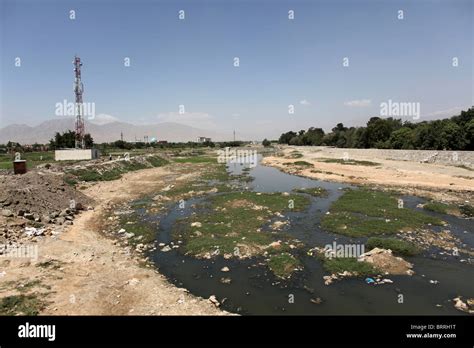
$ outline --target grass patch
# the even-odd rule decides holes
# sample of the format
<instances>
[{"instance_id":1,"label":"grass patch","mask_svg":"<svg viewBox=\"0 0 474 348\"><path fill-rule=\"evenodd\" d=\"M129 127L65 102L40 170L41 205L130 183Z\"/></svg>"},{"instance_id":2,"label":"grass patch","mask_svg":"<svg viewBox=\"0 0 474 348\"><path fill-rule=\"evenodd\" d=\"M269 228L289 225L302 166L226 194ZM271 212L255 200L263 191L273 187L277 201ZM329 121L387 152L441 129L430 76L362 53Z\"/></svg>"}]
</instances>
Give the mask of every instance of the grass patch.
<instances>
[{"instance_id":1,"label":"grass patch","mask_svg":"<svg viewBox=\"0 0 474 348\"><path fill-rule=\"evenodd\" d=\"M174 160L175 162L180 163L217 163L217 159L215 157L201 156L190 156L192 157L176 158Z\"/></svg>"},{"instance_id":2,"label":"grass patch","mask_svg":"<svg viewBox=\"0 0 474 348\"><path fill-rule=\"evenodd\" d=\"M374 275L380 272L369 263L364 261L359 261L355 258L323 258L323 266L326 271L332 274L336 273L341 273L347 271L355 274L361 276Z\"/></svg>"},{"instance_id":3,"label":"grass patch","mask_svg":"<svg viewBox=\"0 0 474 348\"><path fill-rule=\"evenodd\" d=\"M36 295L26 295L23 294L19 295L8 296L0 299L0 315L22 315L33 316L38 315L40 311L45 307L45 303L38 299Z\"/></svg>"},{"instance_id":4,"label":"grass patch","mask_svg":"<svg viewBox=\"0 0 474 348\"><path fill-rule=\"evenodd\" d=\"M47 151L43 152L27 152L21 153L21 159L27 161L27 168L34 168L39 165L42 164L54 162L54 151ZM13 161L15 156L11 154L0 154L0 169L13 169Z\"/></svg>"},{"instance_id":5,"label":"grass patch","mask_svg":"<svg viewBox=\"0 0 474 348\"><path fill-rule=\"evenodd\" d=\"M129 243L133 245L136 245L140 243L146 244L151 243L156 240L156 226L150 223L140 220L138 214L131 214L121 218L120 226L125 229L127 233L133 233L135 237L128 239Z\"/></svg>"},{"instance_id":6,"label":"grass patch","mask_svg":"<svg viewBox=\"0 0 474 348\"><path fill-rule=\"evenodd\" d=\"M311 167L315 166L313 164L306 161L297 161L293 162L293 164L299 166Z\"/></svg>"},{"instance_id":7,"label":"grass patch","mask_svg":"<svg viewBox=\"0 0 474 348\"><path fill-rule=\"evenodd\" d=\"M467 217L474 217L474 207L469 205L461 205L460 204L459 209L461 213L461 214Z\"/></svg>"},{"instance_id":8,"label":"grass patch","mask_svg":"<svg viewBox=\"0 0 474 348\"><path fill-rule=\"evenodd\" d=\"M201 212L179 221L175 228L174 234L183 236L184 242L184 250L188 253L195 255L202 255L207 252L211 253L218 249L220 253L234 253L236 247L244 254L256 255L261 253L274 239L274 235L267 231L258 231L274 213L290 210L289 205L289 200L293 200L294 206L293 210L303 210L309 205L309 198L297 195L284 196L277 193L258 195L254 192L232 192L210 197L207 201L209 206ZM192 223L198 223L197 226L191 226Z\"/></svg>"},{"instance_id":9,"label":"grass patch","mask_svg":"<svg viewBox=\"0 0 474 348\"><path fill-rule=\"evenodd\" d=\"M299 261L289 253L281 253L276 255L272 255L268 261L268 266L273 273L278 277L283 278L287 278L301 265Z\"/></svg>"},{"instance_id":10,"label":"grass patch","mask_svg":"<svg viewBox=\"0 0 474 348\"><path fill-rule=\"evenodd\" d=\"M46 268L48 268L56 270L62 267L63 264L64 263L58 260L52 259L51 260L45 261L37 264L37 267Z\"/></svg>"},{"instance_id":11,"label":"grass patch","mask_svg":"<svg viewBox=\"0 0 474 348\"><path fill-rule=\"evenodd\" d=\"M315 187L311 188L301 188L293 189L293 192L302 193L308 194L313 196L316 197L326 196L327 194L327 190L321 187Z\"/></svg>"},{"instance_id":12,"label":"grass patch","mask_svg":"<svg viewBox=\"0 0 474 348\"><path fill-rule=\"evenodd\" d=\"M453 207L450 205L444 203L438 202L430 202L423 205L423 209L430 211L431 211L444 214L448 214L448 210L449 212Z\"/></svg>"},{"instance_id":13,"label":"grass patch","mask_svg":"<svg viewBox=\"0 0 474 348\"><path fill-rule=\"evenodd\" d=\"M376 247L386 249L391 249L395 253L408 256L412 256L417 254L422 250L418 247L412 243L402 240L394 238L386 238L372 237L368 239L366 244L368 251Z\"/></svg>"},{"instance_id":14,"label":"grass patch","mask_svg":"<svg viewBox=\"0 0 474 348\"><path fill-rule=\"evenodd\" d=\"M348 190L336 201L332 205L330 209L330 213L324 216L321 224L324 229L336 233L354 237L367 236L371 236L379 234L391 234L396 233L404 229L416 229L428 224L439 225L443 224L442 220L407 208L398 208L397 198L393 194L379 191L373 191L365 189L359 189L357 190Z\"/></svg>"},{"instance_id":15,"label":"grass patch","mask_svg":"<svg viewBox=\"0 0 474 348\"><path fill-rule=\"evenodd\" d=\"M373 161L357 160L352 160L348 159L348 160L333 158L321 158L316 160L319 162L332 163L336 163L346 165L353 165L372 166L376 166L380 165L380 163L372 162Z\"/></svg>"},{"instance_id":16,"label":"grass patch","mask_svg":"<svg viewBox=\"0 0 474 348\"><path fill-rule=\"evenodd\" d=\"M168 164L168 161L158 156L148 156L139 161L132 158L130 161L121 161L114 167L101 167L71 170L66 173L64 179L68 184L73 185L77 184L78 181L92 182L101 181L107 181L116 180L122 177L123 174L129 172L154 167L158 167Z\"/></svg>"},{"instance_id":17,"label":"grass patch","mask_svg":"<svg viewBox=\"0 0 474 348\"><path fill-rule=\"evenodd\" d=\"M474 207L466 204L457 205L431 201L423 205L423 209L434 212L444 214L448 214L456 216L474 217Z\"/></svg>"}]
</instances>

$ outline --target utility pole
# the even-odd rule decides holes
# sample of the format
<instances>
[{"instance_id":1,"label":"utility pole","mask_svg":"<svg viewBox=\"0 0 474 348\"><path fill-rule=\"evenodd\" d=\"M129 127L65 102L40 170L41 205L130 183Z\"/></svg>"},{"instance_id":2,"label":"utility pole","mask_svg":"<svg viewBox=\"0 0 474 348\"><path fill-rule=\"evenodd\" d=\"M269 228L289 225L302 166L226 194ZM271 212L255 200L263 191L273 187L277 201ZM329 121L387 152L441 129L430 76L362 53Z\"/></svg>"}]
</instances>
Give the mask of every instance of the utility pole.
<instances>
[{"instance_id":1,"label":"utility pole","mask_svg":"<svg viewBox=\"0 0 474 348\"><path fill-rule=\"evenodd\" d=\"M76 113L75 126L75 148L77 149L81 148L84 149L85 147L84 139L85 131L83 115L83 100L82 96L84 88L81 79L81 68L82 64L79 57L75 56L73 63L74 64L75 78L74 88L75 96L75 109Z\"/></svg>"}]
</instances>

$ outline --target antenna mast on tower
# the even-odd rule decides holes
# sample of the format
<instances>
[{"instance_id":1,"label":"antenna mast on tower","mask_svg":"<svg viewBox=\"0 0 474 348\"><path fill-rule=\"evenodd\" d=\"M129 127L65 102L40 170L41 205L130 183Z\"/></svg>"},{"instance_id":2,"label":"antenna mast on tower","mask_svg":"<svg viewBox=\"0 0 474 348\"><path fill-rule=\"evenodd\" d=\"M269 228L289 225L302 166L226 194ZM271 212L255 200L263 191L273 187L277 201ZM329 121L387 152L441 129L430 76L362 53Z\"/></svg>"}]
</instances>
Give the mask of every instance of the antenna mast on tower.
<instances>
[{"instance_id":1,"label":"antenna mast on tower","mask_svg":"<svg viewBox=\"0 0 474 348\"><path fill-rule=\"evenodd\" d=\"M84 136L85 132L83 114L83 100L82 96L84 88L81 79L81 68L82 64L79 57L75 56L73 64L74 64L75 78L74 88L75 96L75 109L76 113L75 126L75 147L76 149L80 148L85 149Z\"/></svg>"}]
</instances>

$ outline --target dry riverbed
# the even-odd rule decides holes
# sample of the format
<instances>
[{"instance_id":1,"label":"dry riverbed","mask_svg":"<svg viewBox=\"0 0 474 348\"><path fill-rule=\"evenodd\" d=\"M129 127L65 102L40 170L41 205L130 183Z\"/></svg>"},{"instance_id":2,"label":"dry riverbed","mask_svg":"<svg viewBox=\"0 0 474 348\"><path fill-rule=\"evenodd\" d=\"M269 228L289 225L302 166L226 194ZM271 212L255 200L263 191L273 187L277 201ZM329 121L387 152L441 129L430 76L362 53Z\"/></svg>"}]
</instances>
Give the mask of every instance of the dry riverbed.
<instances>
[{"instance_id":1,"label":"dry riverbed","mask_svg":"<svg viewBox=\"0 0 474 348\"><path fill-rule=\"evenodd\" d=\"M340 149L321 147L306 147L284 146L278 156L265 157L262 164L276 167L288 173L321 180L347 183L359 185L368 185L374 188L386 189L391 188L407 194L430 198L439 201L473 204L474 182L474 163L468 162L474 155L470 152L464 155L469 160L447 163L432 163L429 155L426 160L418 161L401 159L400 154L405 150L386 150ZM432 157L439 153L432 150Z\"/></svg>"}]
</instances>

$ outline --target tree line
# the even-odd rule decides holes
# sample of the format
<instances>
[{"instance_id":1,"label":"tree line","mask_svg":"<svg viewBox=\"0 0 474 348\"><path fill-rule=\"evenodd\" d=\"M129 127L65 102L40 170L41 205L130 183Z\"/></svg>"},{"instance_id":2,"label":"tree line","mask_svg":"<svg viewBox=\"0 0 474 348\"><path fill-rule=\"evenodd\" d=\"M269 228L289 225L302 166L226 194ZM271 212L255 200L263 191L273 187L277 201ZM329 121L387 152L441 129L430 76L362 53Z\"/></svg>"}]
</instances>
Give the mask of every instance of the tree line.
<instances>
[{"instance_id":1,"label":"tree line","mask_svg":"<svg viewBox=\"0 0 474 348\"><path fill-rule=\"evenodd\" d=\"M343 148L365 148L398 149L457 150L474 150L474 106L466 111L462 111L459 115L445 119L415 123L399 119L374 117L370 118L365 127L345 127L342 123L338 123L329 133L325 133L323 129L311 127L307 130L301 130L297 132L291 131L281 134L278 142L282 144L316 146L333 146Z\"/></svg>"}]
</instances>

